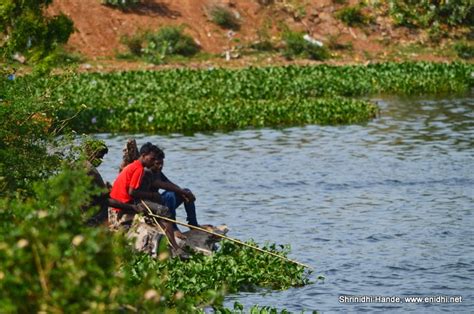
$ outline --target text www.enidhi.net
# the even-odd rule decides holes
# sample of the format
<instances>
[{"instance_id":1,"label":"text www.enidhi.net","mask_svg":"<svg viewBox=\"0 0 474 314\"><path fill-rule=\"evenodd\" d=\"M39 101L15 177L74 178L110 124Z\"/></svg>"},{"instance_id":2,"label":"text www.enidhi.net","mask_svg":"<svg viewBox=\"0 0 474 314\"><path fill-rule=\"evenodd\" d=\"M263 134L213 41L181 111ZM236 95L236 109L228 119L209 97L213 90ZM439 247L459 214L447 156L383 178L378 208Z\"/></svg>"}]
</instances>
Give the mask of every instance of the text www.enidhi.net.
<instances>
[{"instance_id":1,"label":"text www.enidhi.net","mask_svg":"<svg viewBox=\"0 0 474 314\"><path fill-rule=\"evenodd\" d=\"M388 296L366 295L357 296L353 295L340 295L339 298L339 303L463 303L462 296L445 296L441 295L429 296Z\"/></svg>"}]
</instances>

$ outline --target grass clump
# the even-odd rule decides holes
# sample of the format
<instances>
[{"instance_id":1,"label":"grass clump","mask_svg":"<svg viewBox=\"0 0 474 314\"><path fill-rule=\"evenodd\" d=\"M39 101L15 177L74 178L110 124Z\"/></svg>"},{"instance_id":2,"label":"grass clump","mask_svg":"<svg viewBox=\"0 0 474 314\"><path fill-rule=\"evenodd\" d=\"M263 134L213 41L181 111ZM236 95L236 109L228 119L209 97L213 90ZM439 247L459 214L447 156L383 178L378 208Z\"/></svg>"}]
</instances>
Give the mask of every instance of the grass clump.
<instances>
[{"instance_id":1,"label":"grass clump","mask_svg":"<svg viewBox=\"0 0 474 314\"><path fill-rule=\"evenodd\" d=\"M473 59L474 57L474 44L473 44L469 42L458 42L453 47L459 57L463 59Z\"/></svg>"},{"instance_id":2,"label":"grass clump","mask_svg":"<svg viewBox=\"0 0 474 314\"><path fill-rule=\"evenodd\" d=\"M327 48L321 45L312 42L305 39L303 33L290 31L286 31L283 35L283 40L285 44L285 47L283 51L283 55L287 58L291 59L297 57L301 57L310 59L315 60L325 60L329 58L330 54Z\"/></svg>"},{"instance_id":3,"label":"grass clump","mask_svg":"<svg viewBox=\"0 0 474 314\"><path fill-rule=\"evenodd\" d=\"M409 27L418 28L427 28L436 25L459 26L474 26L474 3L470 0L447 1L429 0L414 1L412 0L389 0L389 13L394 19L396 24Z\"/></svg>"},{"instance_id":4,"label":"grass clump","mask_svg":"<svg viewBox=\"0 0 474 314\"><path fill-rule=\"evenodd\" d=\"M232 11L225 7L220 5L212 5L208 10L208 14L211 21L216 24L225 29L238 30L240 29L240 21Z\"/></svg>"},{"instance_id":5,"label":"grass clump","mask_svg":"<svg viewBox=\"0 0 474 314\"><path fill-rule=\"evenodd\" d=\"M133 56L142 57L153 63L164 63L168 57L177 56L189 57L193 56L199 52L200 48L191 36L187 35L183 32L184 27L166 26L159 29L159 31L155 33L150 32L122 38L122 42L128 47L129 51Z\"/></svg>"},{"instance_id":6,"label":"grass clump","mask_svg":"<svg viewBox=\"0 0 474 314\"><path fill-rule=\"evenodd\" d=\"M336 12L335 16L339 19L345 24L352 27L357 26L363 26L369 24L371 20L363 11L361 6L359 5L355 5L357 6L350 6L342 9Z\"/></svg>"},{"instance_id":7,"label":"grass clump","mask_svg":"<svg viewBox=\"0 0 474 314\"><path fill-rule=\"evenodd\" d=\"M143 52L148 53L159 52L162 56L171 55L192 56L198 52L200 48L193 39L192 37L183 33L183 27L166 26L161 28L156 34L151 33L146 36L147 46Z\"/></svg>"}]
</instances>

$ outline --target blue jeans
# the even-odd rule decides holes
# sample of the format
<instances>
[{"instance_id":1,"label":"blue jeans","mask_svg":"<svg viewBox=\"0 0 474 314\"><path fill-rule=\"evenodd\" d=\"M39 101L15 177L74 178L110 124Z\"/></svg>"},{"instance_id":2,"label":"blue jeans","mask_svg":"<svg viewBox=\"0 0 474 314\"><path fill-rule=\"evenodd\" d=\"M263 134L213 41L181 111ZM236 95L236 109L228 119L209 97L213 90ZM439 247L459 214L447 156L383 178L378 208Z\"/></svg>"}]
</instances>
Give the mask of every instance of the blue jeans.
<instances>
[{"instance_id":1,"label":"blue jeans","mask_svg":"<svg viewBox=\"0 0 474 314\"><path fill-rule=\"evenodd\" d=\"M162 200L163 204L169 208L171 212L172 219L176 220L176 209L185 201L182 197L174 192L168 191L164 191L161 195ZM188 203L184 203L185 211L186 211L188 224L195 226L199 226L198 225L196 214L196 211L194 202L190 202ZM178 230L177 224L173 223L174 230Z\"/></svg>"}]
</instances>

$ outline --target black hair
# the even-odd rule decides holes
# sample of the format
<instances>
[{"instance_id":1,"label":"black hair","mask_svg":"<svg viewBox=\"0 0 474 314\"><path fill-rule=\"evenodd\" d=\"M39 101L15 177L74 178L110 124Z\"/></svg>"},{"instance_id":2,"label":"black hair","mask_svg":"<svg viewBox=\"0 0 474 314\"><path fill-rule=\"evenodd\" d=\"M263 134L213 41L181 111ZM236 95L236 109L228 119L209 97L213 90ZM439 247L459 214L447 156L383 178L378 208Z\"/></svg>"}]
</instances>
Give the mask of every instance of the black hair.
<instances>
[{"instance_id":1,"label":"black hair","mask_svg":"<svg viewBox=\"0 0 474 314\"><path fill-rule=\"evenodd\" d=\"M141 147L139 152L141 156L142 155L147 155L151 153L155 153L157 155L159 154L160 150L157 146L152 144L153 143L147 142Z\"/></svg>"},{"instance_id":2,"label":"black hair","mask_svg":"<svg viewBox=\"0 0 474 314\"><path fill-rule=\"evenodd\" d=\"M159 151L157 154L157 159L163 159L165 158L165 154L163 150L162 149L158 147Z\"/></svg>"}]
</instances>

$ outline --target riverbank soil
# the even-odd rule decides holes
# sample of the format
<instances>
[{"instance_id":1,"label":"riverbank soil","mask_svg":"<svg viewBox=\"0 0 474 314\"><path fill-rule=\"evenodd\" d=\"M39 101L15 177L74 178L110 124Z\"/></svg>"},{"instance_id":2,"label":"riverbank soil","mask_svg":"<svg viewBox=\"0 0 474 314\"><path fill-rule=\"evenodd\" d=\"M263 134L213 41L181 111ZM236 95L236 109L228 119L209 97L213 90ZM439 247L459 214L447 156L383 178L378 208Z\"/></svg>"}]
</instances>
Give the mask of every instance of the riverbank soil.
<instances>
[{"instance_id":1,"label":"riverbank soil","mask_svg":"<svg viewBox=\"0 0 474 314\"><path fill-rule=\"evenodd\" d=\"M431 61L451 61L456 58L451 48L453 41L467 33L465 29L450 30L450 36L436 43L432 42L427 31L395 26L393 19L387 13L387 4L377 7L364 7L363 12L371 22L358 26L348 26L336 17L339 10L355 5L361 1L307 0L222 0L146 0L132 8L123 10L104 5L100 0L55 0L48 10L49 15L62 12L72 19L76 30L71 37L66 47L67 52L82 55L81 70L118 70L149 69L182 66L190 67L225 66L231 67L277 65L292 63L305 64L319 62L307 60L287 60L278 51L268 52L256 51L249 48L257 42L269 41L279 49L283 45L282 34L286 29L303 32L330 48L332 57L325 63L336 64L345 64L384 61L422 60ZM123 43L123 37L147 31L157 31L160 27L169 25L184 26L185 33L191 36L200 45L202 53L192 58L167 61L166 65L157 66L142 60L122 60L116 56L128 53L128 48ZM241 27L231 32L213 23L210 19L210 8L219 5L226 8L238 18ZM228 49L233 51L231 60L225 60L225 53Z\"/></svg>"}]
</instances>

